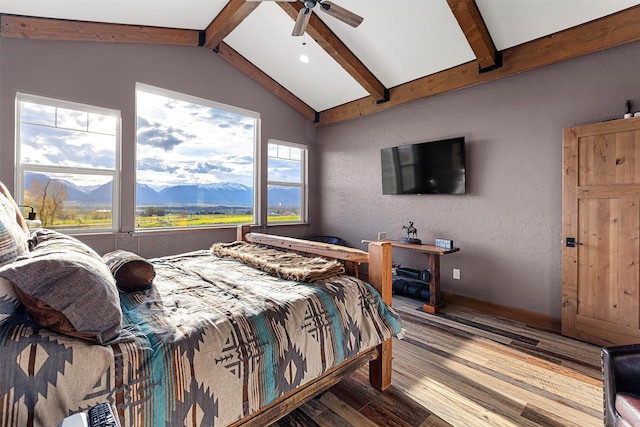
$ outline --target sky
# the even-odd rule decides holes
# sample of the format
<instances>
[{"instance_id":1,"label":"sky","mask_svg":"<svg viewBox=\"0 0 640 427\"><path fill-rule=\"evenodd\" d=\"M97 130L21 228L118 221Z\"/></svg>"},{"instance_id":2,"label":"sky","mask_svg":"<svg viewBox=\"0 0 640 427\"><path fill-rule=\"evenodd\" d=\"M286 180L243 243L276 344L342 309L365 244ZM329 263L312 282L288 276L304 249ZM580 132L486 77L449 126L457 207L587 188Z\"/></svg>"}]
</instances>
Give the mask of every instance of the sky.
<instances>
[{"instance_id":1,"label":"sky","mask_svg":"<svg viewBox=\"0 0 640 427\"><path fill-rule=\"evenodd\" d=\"M115 146L114 141L116 118L72 110L53 107L24 102L21 117L21 158L23 162L33 163L43 165L57 165L81 168L115 168Z\"/></svg>"},{"instance_id":2,"label":"sky","mask_svg":"<svg viewBox=\"0 0 640 427\"><path fill-rule=\"evenodd\" d=\"M208 184L224 182L234 182L253 187L254 181L254 142L258 121L254 118L205 105L182 101L144 91L137 90L137 109L138 113L137 132L138 148L137 152L138 172L137 181L152 187L181 184Z\"/></svg>"},{"instance_id":3,"label":"sky","mask_svg":"<svg viewBox=\"0 0 640 427\"><path fill-rule=\"evenodd\" d=\"M137 123L137 181L158 190L172 185L189 184L211 184L227 182L239 183L252 188L254 184L254 146L259 120L241 112L231 112L210 101L189 97L189 102L138 89L136 93ZM98 114L23 101L21 112L21 158L23 162L45 165L61 165L74 168L111 169L115 167L115 136L117 132L117 114ZM300 150L285 148L270 151L269 168L271 181L297 182L300 178ZM72 178L76 185L97 185L98 181L77 175ZM104 176L99 181L104 182Z\"/></svg>"}]
</instances>

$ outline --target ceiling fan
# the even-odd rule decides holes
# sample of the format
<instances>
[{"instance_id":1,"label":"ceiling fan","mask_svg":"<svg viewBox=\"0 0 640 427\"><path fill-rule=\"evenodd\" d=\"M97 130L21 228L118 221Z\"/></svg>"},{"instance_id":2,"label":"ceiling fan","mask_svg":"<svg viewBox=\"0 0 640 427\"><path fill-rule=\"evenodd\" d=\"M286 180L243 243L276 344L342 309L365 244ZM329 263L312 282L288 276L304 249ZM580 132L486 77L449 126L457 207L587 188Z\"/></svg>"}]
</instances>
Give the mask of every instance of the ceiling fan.
<instances>
[{"instance_id":1,"label":"ceiling fan","mask_svg":"<svg viewBox=\"0 0 640 427\"><path fill-rule=\"evenodd\" d=\"M292 36L302 36L304 33L308 24L313 9L318 5L320 10L322 10L331 16L355 28L363 21L364 18L328 0L299 0L305 5L300 11L297 18L292 32ZM278 1L285 1L292 2L297 0L275 0ZM263 1L261 0L248 0L251 1Z\"/></svg>"}]
</instances>

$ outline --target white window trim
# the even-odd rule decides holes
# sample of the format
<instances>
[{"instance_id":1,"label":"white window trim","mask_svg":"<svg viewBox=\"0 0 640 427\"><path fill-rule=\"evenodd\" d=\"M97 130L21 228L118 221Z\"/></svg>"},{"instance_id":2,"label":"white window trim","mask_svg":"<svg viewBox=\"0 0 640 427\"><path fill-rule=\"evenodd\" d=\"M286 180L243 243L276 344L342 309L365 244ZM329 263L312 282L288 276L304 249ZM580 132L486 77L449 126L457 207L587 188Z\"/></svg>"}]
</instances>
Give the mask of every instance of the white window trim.
<instances>
[{"instance_id":1,"label":"white window trim","mask_svg":"<svg viewBox=\"0 0 640 427\"><path fill-rule=\"evenodd\" d=\"M301 170L300 183L296 183L275 181L270 181L268 177L268 165L267 168L267 184L266 186L267 190L270 185L279 186L296 187L301 188L302 194L301 193L300 221L288 222L287 223L294 224L303 224L308 223L308 185L308 155L309 149L308 145L275 139L268 139L267 152L267 166L268 164L268 144L275 144L301 149L303 154L301 160ZM268 225L275 225L286 224L286 223L274 222L269 222L267 214L266 221ZM265 198L267 198L266 208L268 211L268 189Z\"/></svg>"},{"instance_id":2,"label":"white window trim","mask_svg":"<svg viewBox=\"0 0 640 427\"><path fill-rule=\"evenodd\" d=\"M24 170L55 173L67 173L108 176L112 177L112 228L102 229L64 229L67 234L93 234L109 232L114 233L120 230L121 226L120 189L121 163L121 112L117 110L53 98L19 92L16 92L15 105L15 166L15 196L18 204L24 204L24 185L23 178ZM98 169L32 164L24 164L20 161L21 157L21 112L20 105L23 101L60 108L80 110L90 113L114 117L116 121L116 133L115 162L114 169Z\"/></svg>"},{"instance_id":3,"label":"white window trim","mask_svg":"<svg viewBox=\"0 0 640 427\"><path fill-rule=\"evenodd\" d=\"M227 111L233 113L243 115L257 119L260 119L260 113L250 110L242 108L195 96L180 92L173 91L168 89L158 87L143 83L137 82L135 88L136 92L139 90L166 97L170 97L182 101L204 105L210 107Z\"/></svg>"},{"instance_id":4,"label":"white window trim","mask_svg":"<svg viewBox=\"0 0 640 427\"><path fill-rule=\"evenodd\" d=\"M261 130L261 118L260 113L254 111L183 93L139 82L136 82L135 87L136 97L138 90L145 91L157 95L162 96L226 111L232 113L254 118L256 122L254 140L254 167L253 175L254 179L253 204L253 217L251 225L259 224L261 201L267 197L263 195L260 187L263 160L260 154L262 145ZM139 233L139 232L148 233L178 230L193 230L193 227L180 227L136 228L134 227L134 232ZM138 142L136 136L134 154L134 188L137 188L137 146ZM225 224L223 225L206 225L201 228L224 228L230 226ZM134 193L134 212L137 207L137 198ZM136 131L137 134L137 105L135 111Z\"/></svg>"}]
</instances>

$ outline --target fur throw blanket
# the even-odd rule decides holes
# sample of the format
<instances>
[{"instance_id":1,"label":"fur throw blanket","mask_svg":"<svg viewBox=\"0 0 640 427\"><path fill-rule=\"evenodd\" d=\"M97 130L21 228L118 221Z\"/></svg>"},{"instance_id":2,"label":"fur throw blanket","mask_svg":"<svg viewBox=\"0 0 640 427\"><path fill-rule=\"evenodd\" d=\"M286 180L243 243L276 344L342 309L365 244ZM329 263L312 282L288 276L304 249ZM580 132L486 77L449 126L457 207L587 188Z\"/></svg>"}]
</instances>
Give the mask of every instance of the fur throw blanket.
<instances>
[{"instance_id":1,"label":"fur throw blanket","mask_svg":"<svg viewBox=\"0 0 640 427\"><path fill-rule=\"evenodd\" d=\"M344 274L345 269L342 263L336 260L329 260L322 257L308 257L295 253L282 251L240 241L230 243L215 243L211 248L211 252L218 257L232 258L259 269L271 275L298 282L312 282Z\"/></svg>"}]
</instances>

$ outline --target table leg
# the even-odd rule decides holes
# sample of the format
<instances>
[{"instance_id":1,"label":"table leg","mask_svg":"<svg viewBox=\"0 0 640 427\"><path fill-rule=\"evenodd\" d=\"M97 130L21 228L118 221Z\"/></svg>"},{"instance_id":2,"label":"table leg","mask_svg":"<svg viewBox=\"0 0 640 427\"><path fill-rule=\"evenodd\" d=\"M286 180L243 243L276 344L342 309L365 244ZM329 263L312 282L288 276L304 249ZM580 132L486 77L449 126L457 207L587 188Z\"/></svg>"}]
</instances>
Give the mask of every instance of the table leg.
<instances>
[{"instance_id":1,"label":"table leg","mask_svg":"<svg viewBox=\"0 0 640 427\"><path fill-rule=\"evenodd\" d=\"M429 262L430 276L429 288L430 296L429 302L423 305L423 311L433 314L437 312L437 311L447 306L441 295L440 288L440 256L436 254L426 254Z\"/></svg>"}]
</instances>

